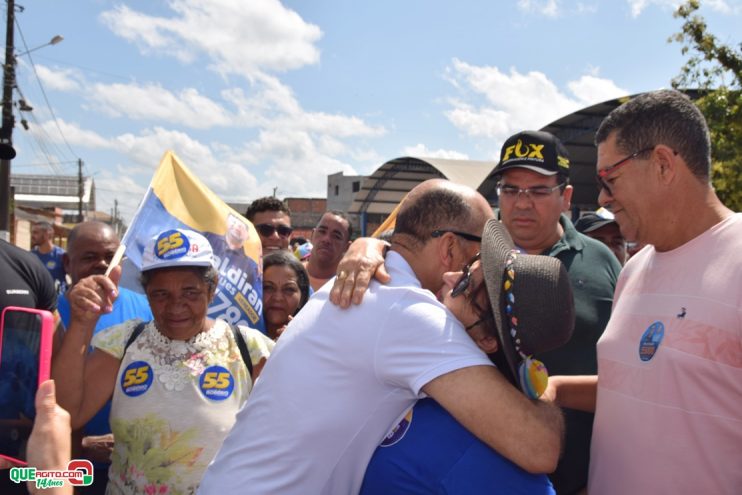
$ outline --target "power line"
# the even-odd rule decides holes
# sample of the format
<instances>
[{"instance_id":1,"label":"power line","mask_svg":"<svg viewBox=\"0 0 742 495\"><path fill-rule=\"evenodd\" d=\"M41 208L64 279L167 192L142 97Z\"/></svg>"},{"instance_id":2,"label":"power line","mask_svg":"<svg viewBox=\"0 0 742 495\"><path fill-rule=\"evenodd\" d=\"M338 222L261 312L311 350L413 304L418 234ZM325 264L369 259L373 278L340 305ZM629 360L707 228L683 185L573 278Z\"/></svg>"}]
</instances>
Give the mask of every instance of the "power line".
<instances>
[{"instance_id":1,"label":"power line","mask_svg":"<svg viewBox=\"0 0 742 495\"><path fill-rule=\"evenodd\" d=\"M49 101L46 93L39 77L32 57L28 49L28 45L27 45L19 23L16 18L15 23L20 35L23 44L27 51L26 55L27 55L34 74L37 81L45 102L62 139L71 153L74 157L78 156L71 147L63 133L53 109Z\"/></svg>"},{"instance_id":2,"label":"power line","mask_svg":"<svg viewBox=\"0 0 742 495\"><path fill-rule=\"evenodd\" d=\"M95 73L124 81L131 81L133 77L108 72L95 69L77 64L72 63L64 61L43 55L38 55L37 53L37 58L50 61L61 65L73 67L80 69L87 72Z\"/></svg>"},{"instance_id":3,"label":"power line","mask_svg":"<svg viewBox=\"0 0 742 495\"><path fill-rule=\"evenodd\" d=\"M48 145L56 150L56 155L65 155L65 153L49 135L44 127L42 126L37 117L32 111L28 112L28 113L36 128L48 139ZM50 161L49 166L55 171L59 170L53 162L59 163L59 159L54 156L47 152L47 159ZM17 84L15 88L24 104L28 101L23 94ZM39 141L43 141L43 137L32 134L32 139ZM47 143L39 143L39 147L46 149L47 147ZM19 111L23 112L22 107L19 105ZM21 123L23 124L25 119L21 118ZM22 112L21 117L25 116ZM27 128L24 123L24 128ZM52 161L52 155L54 159Z\"/></svg>"},{"instance_id":4,"label":"power line","mask_svg":"<svg viewBox=\"0 0 742 495\"><path fill-rule=\"evenodd\" d=\"M47 166L50 164L47 162L41 162L35 163L28 163L18 164L14 163L14 168L19 167L27 168L32 167L36 167ZM58 160L57 163L61 165L77 164L77 160Z\"/></svg>"}]
</instances>

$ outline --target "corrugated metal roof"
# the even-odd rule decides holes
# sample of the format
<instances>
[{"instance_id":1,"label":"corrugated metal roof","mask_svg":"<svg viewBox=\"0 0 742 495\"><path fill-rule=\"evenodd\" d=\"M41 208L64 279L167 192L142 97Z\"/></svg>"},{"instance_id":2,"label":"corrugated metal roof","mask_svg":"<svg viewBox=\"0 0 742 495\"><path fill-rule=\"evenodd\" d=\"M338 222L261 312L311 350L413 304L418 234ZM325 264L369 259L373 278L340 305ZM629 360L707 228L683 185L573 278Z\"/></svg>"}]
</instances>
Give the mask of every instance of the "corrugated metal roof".
<instances>
[{"instance_id":1,"label":"corrugated metal roof","mask_svg":"<svg viewBox=\"0 0 742 495\"><path fill-rule=\"evenodd\" d=\"M28 204L33 203L48 203L77 204L79 191L78 176L36 175L12 174L10 181L15 193L14 199ZM83 182L83 202L88 203L93 189L93 177L84 177Z\"/></svg>"},{"instance_id":2,"label":"corrugated metal roof","mask_svg":"<svg viewBox=\"0 0 742 495\"><path fill-rule=\"evenodd\" d=\"M356 213L360 212L389 214L409 190L422 181L435 177L444 178L475 188L494 205L496 201L496 182L488 175L495 168L496 162L415 157L401 157L386 162L362 182L361 189L355 196L349 212ZM570 155L570 181L574 188L572 204L581 209L596 209L598 195L595 177L595 166L597 159L597 151L594 145L594 135L603 119L616 107L642 93L638 93L606 101L574 112L559 119L540 129L555 135L564 143ZM683 90L692 100L699 97L699 90Z\"/></svg>"},{"instance_id":3,"label":"corrugated metal roof","mask_svg":"<svg viewBox=\"0 0 742 495\"><path fill-rule=\"evenodd\" d=\"M360 189L355 195L349 213L359 213L363 212L372 213L389 214L411 189L421 182L433 178L444 178L476 189L493 169L496 163L487 161L461 160L417 157L408 156L394 159L386 162L371 175L363 179Z\"/></svg>"}]
</instances>

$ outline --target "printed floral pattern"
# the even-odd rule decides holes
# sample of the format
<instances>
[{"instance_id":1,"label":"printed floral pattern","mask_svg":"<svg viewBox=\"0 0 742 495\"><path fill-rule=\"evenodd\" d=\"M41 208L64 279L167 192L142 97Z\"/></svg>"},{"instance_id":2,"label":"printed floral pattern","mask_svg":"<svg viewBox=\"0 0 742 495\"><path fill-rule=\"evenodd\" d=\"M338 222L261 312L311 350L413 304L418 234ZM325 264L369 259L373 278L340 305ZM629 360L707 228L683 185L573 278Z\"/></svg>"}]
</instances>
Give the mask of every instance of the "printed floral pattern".
<instances>
[{"instance_id":1,"label":"printed floral pattern","mask_svg":"<svg viewBox=\"0 0 742 495\"><path fill-rule=\"evenodd\" d=\"M114 451L112 462L120 467L119 478L123 486L137 493L165 495L182 495L194 493L198 487L176 488L185 468L204 470L206 461L198 459L204 448L192 446L199 435L196 427L180 432L172 432L167 422L153 414L142 418L128 421L119 419L112 420L112 427L116 432L116 441L125 443L128 447L124 453L118 450Z\"/></svg>"},{"instance_id":2,"label":"printed floral pattern","mask_svg":"<svg viewBox=\"0 0 742 495\"><path fill-rule=\"evenodd\" d=\"M235 362L242 362L242 357L231 335L231 328L219 319L211 328L186 341L171 340L160 333L153 322L148 323L140 335L124 354L125 344L140 321L132 320L100 332L93 337L93 346L122 360L120 376L128 365L136 361L144 361L155 376L151 388L136 397L126 395L120 384L121 375L115 387L111 424L116 439L107 494L187 495L195 493L203 473L233 423L236 412L246 399L251 386L245 366L235 366ZM212 366L220 366L232 373L234 386L230 399L216 403L204 396L200 383L203 373ZM274 342L256 330L240 327L254 366L273 351Z\"/></svg>"}]
</instances>

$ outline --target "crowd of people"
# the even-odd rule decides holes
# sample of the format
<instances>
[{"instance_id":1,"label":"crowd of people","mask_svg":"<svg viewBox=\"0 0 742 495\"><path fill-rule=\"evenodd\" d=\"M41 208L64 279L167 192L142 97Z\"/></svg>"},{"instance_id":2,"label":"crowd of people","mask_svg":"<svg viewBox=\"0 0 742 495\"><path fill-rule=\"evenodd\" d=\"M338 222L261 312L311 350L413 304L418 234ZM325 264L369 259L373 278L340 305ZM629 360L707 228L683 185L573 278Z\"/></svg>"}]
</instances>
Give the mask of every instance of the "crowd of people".
<instances>
[{"instance_id":1,"label":"crowd of people","mask_svg":"<svg viewBox=\"0 0 742 495\"><path fill-rule=\"evenodd\" d=\"M742 412L742 215L724 207L710 185L710 133L701 112L681 92L660 90L635 97L608 114L595 135L600 208L571 221L570 157L560 140L547 132L521 131L506 140L491 175L497 182L498 211L474 189L437 178L415 186L400 205L389 241L353 237L352 223L342 211L325 211L308 239L292 239L291 211L277 198L258 198L245 213L262 241L263 332L206 316L219 282L209 239L186 228L167 229L152 238L142 252L141 294L118 286L122 268L110 265L120 241L109 225L84 221L70 232L65 253L50 248L50 224L33 227L36 256L0 240L0 306L27 306L59 312L51 382L38 389L35 428L28 442L28 462L40 468L62 469L71 456L95 461L94 484L80 493L130 494L319 493L345 494L502 493L547 494L736 493L742 485ZM1 493L24 489L3 475ZM57 267L64 273L59 284L51 276Z\"/></svg>"}]
</instances>

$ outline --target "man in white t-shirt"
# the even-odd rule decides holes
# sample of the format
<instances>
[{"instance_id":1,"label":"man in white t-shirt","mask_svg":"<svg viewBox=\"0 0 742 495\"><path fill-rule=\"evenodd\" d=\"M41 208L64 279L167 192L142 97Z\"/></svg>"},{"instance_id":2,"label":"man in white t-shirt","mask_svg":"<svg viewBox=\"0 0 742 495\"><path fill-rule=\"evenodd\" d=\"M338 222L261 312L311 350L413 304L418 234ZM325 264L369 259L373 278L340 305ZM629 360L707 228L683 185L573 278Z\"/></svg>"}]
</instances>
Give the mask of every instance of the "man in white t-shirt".
<instances>
[{"instance_id":1,"label":"man in white t-shirt","mask_svg":"<svg viewBox=\"0 0 742 495\"><path fill-rule=\"evenodd\" d=\"M601 495L636 493L739 493L742 481L742 283L742 214L731 211L720 202L710 183L710 143L708 127L701 112L683 93L664 90L642 94L610 112L596 134L601 205L611 208L626 240L649 244L627 262L618 279L611 318L598 344L598 375L590 377L551 377L551 392L563 406L595 411L588 490Z\"/></svg>"},{"instance_id":2,"label":"man in white t-shirt","mask_svg":"<svg viewBox=\"0 0 742 495\"><path fill-rule=\"evenodd\" d=\"M531 472L549 472L556 464L561 444L562 419L558 409L550 404L529 401L506 381L465 332L461 324L434 296L443 287L443 273L458 270L479 251L483 226L493 215L487 200L470 188L437 179L423 183L411 191L399 212L392 247L386 262L392 281L385 285L373 281L362 305L346 310L327 302L331 283L316 293L284 332L245 407L238 413L236 423L204 477L198 493L206 495L246 492L257 494L341 494L358 493L367 463L377 445L417 399L430 395L479 438Z\"/></svg>"}]
</instances>

